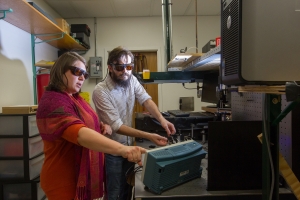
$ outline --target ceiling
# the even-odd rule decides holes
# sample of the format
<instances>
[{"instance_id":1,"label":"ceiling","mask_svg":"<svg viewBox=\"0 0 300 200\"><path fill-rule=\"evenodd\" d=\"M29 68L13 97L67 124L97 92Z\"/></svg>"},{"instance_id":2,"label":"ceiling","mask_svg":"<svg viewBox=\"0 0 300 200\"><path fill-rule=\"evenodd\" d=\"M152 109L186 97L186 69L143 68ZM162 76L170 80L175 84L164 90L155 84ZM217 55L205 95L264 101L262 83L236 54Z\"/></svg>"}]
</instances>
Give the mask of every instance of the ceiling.
<instances>
[{"instance_id":1,"label":"ceiling","mask_svg":"<svg viewBox=\"0 0 300 200\"><path fill-rule=\"evenodd\" d=\"M99 18L108 17L143 17L162 16L162 0L44 0L51 7L63 18L67 19L70 18L91 18L95 17ZM172 16L195 16L196 12L196 3L197 5L197 16L213 16L220 15L220 0L168 0L172 3L171 10Z\"/></svg>"}]
</instances>

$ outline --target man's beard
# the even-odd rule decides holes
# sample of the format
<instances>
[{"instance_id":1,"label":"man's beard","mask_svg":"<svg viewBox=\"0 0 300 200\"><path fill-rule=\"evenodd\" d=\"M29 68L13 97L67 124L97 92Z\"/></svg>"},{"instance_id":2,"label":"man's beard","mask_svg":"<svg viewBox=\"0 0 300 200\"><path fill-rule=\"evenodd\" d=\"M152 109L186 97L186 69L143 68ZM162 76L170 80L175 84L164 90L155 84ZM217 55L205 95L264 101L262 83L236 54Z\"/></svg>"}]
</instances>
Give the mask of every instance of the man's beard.
<instances>
[{"instance_id":1,"label":"man's beard","mask_svg":"<svg viewBox=\"0 0 300 200\"><path fill-rule=\"evenodd\" d=\"M124 88L126 88L130 85L130 81L132 76L132 74L128 74L124 73L129 76L128 77L126 80L121 79L113 72L111 72L111 77L114 82L118 85Z\"/></svg>"}]
</instances>

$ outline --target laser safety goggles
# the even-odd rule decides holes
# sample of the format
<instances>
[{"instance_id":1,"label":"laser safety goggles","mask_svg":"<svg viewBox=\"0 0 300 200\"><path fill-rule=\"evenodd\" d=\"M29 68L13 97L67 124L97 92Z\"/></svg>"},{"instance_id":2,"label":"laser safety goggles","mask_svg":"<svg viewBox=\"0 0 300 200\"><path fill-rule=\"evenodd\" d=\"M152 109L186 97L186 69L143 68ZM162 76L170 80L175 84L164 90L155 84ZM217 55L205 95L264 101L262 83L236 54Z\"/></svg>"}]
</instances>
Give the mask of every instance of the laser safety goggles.
<instances>
[{"instance_id":1,"label":"laser safety goggles","mask_svg":"<svg viewBox=\"0 0 300 200\"><path fill-rule=\"evenodd\" d=\"M86 71L80 68L73 66L69 66L69 68L71 72L74 76L81 76L83 75L85 79L88 79L89 77L89 73Z\"/></svg>"},{"instance_id":2,"label":"laser safety goggles","mask_svg":"<svg viewBox=\"0 0 300 200\"><path fill-rule=\"evenodd\" d=\"M124 64L115 64L111 63L111 67L112 65L113 67L116 71L123 71L125 69L129 71L133 69L134 65L134 63Z\"/></svg>"}]
</instances>

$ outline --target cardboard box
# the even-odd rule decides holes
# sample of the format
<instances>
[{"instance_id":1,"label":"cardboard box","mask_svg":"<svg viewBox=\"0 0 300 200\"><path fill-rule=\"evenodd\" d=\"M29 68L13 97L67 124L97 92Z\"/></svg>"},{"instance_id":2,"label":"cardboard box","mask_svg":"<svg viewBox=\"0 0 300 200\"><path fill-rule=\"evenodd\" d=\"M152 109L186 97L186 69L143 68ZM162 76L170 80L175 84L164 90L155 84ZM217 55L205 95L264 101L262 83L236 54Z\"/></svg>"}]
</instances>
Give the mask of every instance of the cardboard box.
<instances>
[{"instance_id":1,"label":"cardboard box","mask_svg":"<svg viewBox=\"0 0 300 200\"><path fill-rule=\"evenodd\" d=\"M67 21L61 18L57 18L56 20L57 24L63 31L64 32L68 35L70 34L70 25L66 22Z\"/></svg>"},{"instance_id":2,"label":"cardboard box","mask_svg":"<svg viewBox=\"0 0 300 200\"><path fill-rule=\"evenodd\" d=\"M12 106L2 107L2 114L31 114L36 113L38 106L39 105L14 105L16 106Z\"/></svg>"},{"instance_id":3,"label":"cardboard box","mask_svg":"<svg viewBox=\"0 0 300 200\"><path fill-rule=\"evenodd\" d=\"M36 3L32 2L27 2L42 14L50 20L55 24L56 24L56 22L53 18L52 16L51 16L38 6Z\"/></svg>"}]
</instances>

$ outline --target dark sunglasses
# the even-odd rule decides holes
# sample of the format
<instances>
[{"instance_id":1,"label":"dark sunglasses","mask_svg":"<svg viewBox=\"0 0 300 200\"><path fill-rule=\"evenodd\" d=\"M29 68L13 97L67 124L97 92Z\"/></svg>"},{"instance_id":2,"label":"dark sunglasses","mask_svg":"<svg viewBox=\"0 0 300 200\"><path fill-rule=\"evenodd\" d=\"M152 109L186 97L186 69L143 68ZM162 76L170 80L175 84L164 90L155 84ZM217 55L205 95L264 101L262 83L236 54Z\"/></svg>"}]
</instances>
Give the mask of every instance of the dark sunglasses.
<instances>
[{"instance_id":1,"label":"dark sunglasses","mask_svg":"<svg viewBox=\"0 0 300 200\"><path fill-rule=\"evenodd\" d=\"M123 71L124 69L124 68L129 71L130 70L132 70L134 66L134 63L124 64L115 64L111 63L111 64L115 70L119 71Z\"/></svg>"},{"instance_id":2,"label":"dark sunglasses","mask_svg":"<svg viewBox=\"0 0 300 200\"><path fill-rule=\"evenodd\" d=\"M89 77L89 73L82 69L74 66L69 66L69 68L72 74L76 76L81 76L83 75L85 79L88 79Z\"/></svg>"}]
</instances>

